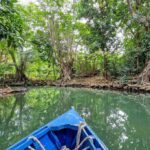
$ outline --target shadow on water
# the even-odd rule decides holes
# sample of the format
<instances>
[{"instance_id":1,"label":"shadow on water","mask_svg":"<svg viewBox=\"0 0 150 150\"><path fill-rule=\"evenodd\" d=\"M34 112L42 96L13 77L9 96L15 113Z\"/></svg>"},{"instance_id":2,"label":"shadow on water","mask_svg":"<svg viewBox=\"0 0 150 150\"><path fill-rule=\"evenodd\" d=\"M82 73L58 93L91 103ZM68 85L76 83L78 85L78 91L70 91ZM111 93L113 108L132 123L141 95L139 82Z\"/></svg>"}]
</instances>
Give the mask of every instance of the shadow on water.
<instances>
[{"instance_id":1,"label":"shadow on water","mask_svg":"<svg viewBox=\"0 0 150 150\"><path fill-rule=\"evenodd\" d=\"M150 95L122 93L118 92L105 91L85 89L62 88L48 87L43 87L39 88L31 88L28 92L24 94L20 94L12 96L0 98L0 145L2 150L24 137L34 130L38 128L71 108L69 107L74 106L79 113L85 118L87 122L93 129L97 134L111 150L122 149L129 150L133 149L140 150L149 150L150 148Z\"/></svg>"}]
</instances>

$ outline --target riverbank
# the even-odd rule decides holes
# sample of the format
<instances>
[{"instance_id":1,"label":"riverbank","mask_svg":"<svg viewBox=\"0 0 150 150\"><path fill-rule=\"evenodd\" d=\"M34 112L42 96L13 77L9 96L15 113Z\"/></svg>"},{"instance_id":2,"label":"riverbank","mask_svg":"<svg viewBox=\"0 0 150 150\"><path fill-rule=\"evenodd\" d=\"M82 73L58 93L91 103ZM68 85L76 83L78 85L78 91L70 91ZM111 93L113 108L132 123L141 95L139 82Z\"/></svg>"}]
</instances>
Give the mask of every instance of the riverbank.
<instances>
[{"instance_id":1,"label":"riverbank","mask_svg":"<svg viewBox=\"0 0 150 150\"><path fill-rule=\"evenodd\" d=\"M75 78L74 79L67 81L63 82L60 80L55 81L45 80L29 80L25 83L26 82L6 82L5 85L12 86L50 86L67 87L74 87L83 88L81 87L88 88L98 89L115 90L121 91L136 92L143 92L150 93L150 83L148 84L135 84L131 83L127 84L122 84L118 82L120 81L115 80L111 81L109 80L105 80L105 79L98 76L93 77Z\"/></svg>"},{"instance_id":2,"label":"riverbank","mask_svg":"<svg viewBox=\"0 0 150 150\"><path fill-rule=\"evenodd\" d=\"M138 84L122 84L117 81L118 80L110 81L109 81L99 77L90 77L88 78L72 79L72 80L65 82L59 82L61 81L53 82L54 87L55 86L70 87L81 87L97 89L115 90L121 91L136 92L145 92L150 93L150 84L146 84L142 85Z\"/></svg>"}]
</instances>

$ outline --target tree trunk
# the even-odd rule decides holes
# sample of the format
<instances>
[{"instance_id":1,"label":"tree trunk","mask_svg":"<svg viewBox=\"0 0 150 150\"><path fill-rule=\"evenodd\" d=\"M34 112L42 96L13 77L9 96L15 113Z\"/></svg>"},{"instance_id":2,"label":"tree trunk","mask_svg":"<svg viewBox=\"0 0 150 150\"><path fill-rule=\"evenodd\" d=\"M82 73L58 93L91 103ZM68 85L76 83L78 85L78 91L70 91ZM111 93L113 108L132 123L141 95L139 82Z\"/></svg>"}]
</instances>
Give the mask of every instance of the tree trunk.
<instances>
[{"instance_id":1,"label":"tree trunk","mask_svg":"<svg viewBox=\"0 0 150 150\"><path fill-rule=\"evenodd\" d=\"M21 60L21 61L20 65L15 64L17 65L15 65L16 69L16 77L17 81L22 81L26 82L27 78L28 79L25 74L26 67L26 63L25 60Z\"/></svg>"},{"instance_id":2,"label":"tree trunk","mask_svg":"<svg viewBox=\"0 0 150 150\"><path fill-rule=\"evenodd\" d=\"M73 70L72 65L73 67L73 62L62 62L61 65L61 73L60 77L62 80L63 81L71 80L73 76Z\"/></svg>"},{"instance_id":3,"label":"tree trunk","mask_svg":"<svg viewBox=\"0 0 150 150\"><path fill-rule=\"evenodd\" d=\"M150 82L150 60L148 60L147 64L141 73L138 77L137 82L141 84L145 83ZM143 16L142 14L141 17L137 19L138 22L143 25L146 31L150 34L150 25L148 16ZM134 6L133 8L131 0L127 0L127 2L130 14L133 16L137 14L134 13L137 12L139 9L140 3L141 5L141 0L136 0L135 2L136 6L136 10L134 10Z\"/></svg>"},{"instance_id":4,"label":"tree trunk","mask_svg":"<svg viewBox=\"0 0 150 150\"><path fill-rule=\"evenodd\" d=\"M19 81L24 81L24 83L27 79L26 74L25 76L24 70L20 69L22 68L17 67L16 70L16 80Z\"/></svg>"},{"instance_id":5,"label":"tree trunk","mask_svg":"<svg viewBox=\"0 0 150 150\"><path fill-rule=\"evenodd\" d=\"M26 66L27 57L25 57L24 61L22 58L21 61L20 65L18 65L16 60L15 55L13 51L9 51L9 53L13 61L16 71L16 76L15 74L16 78L16 81L26 81L27 79L27 78L24 72L25 72Z\"/></svg>"},{"instance_id":6,"label":"tree trunk","mask_svg":"<svg viewBox=\"0 0 150 150\"><path fill-rule=\"evenodd\" d=\"M148 61L147 65L139 76L137 82L140 84L149 83L150 81L150 59L149 62Z\"/></svg>"},{"instance_id":7,"label":"tree trunk","mask_svg":"<svg viewBox=\"0 0 150 150\"><path fill-rule=\"evenodd\" d=\"M103 77L108 80L108 63L107 54L104 54L104 58L102 59L104 59L103 66L104 71L103 72Z\"/></svg>"}]
</instances>

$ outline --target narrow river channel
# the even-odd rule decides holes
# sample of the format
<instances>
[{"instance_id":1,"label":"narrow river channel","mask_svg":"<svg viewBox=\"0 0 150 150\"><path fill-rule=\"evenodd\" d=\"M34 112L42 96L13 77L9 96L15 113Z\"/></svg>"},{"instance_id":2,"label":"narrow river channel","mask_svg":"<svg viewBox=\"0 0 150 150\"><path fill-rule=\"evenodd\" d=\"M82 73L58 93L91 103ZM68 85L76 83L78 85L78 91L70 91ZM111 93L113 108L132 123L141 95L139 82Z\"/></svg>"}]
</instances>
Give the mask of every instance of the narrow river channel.
<instances>
[{"instance_id":1,"label":"narrow river channel","mask_svg":"<svg viewBox=\"0 0 150 150\"><path fill-rule=\"evenodd\" d=\"M37 88L29 88L28 92L24 94L19 94L11 96L4 97L0 97L0 150L5 150L9 146L27 135L31 132L68 110L73 106L74 106L77 111L84 117L86 121L107 146L111 150L150 150L150 94L143 94L120 92L97 90L88 89L68 88L44 87L39 87Z\"/></svg>"}]
</instances>

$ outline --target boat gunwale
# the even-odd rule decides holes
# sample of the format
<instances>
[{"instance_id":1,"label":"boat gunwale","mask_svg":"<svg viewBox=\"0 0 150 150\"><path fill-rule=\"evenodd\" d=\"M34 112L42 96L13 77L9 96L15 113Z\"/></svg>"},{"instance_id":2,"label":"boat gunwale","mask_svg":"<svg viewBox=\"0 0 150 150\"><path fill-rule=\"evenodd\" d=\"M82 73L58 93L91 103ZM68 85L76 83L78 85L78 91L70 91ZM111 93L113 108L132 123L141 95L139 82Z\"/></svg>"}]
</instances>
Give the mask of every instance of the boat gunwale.
<instances>
[{"instance_id":1,"label":"boat gunwale","mask_svg":"<svg viewBox=\"0 0 150 150\"><path fill-rule=\"evenodd\" d=\"M78 112L76 112L74 108L71 108L70 110L54 119L45 125L37 129L31 133L27 136L22 139L8 148L7 150L14 150L13 148L15 148L15 150L21 150L19 149L22 148L26 148L32 144L33 144L33 140L28 138L31 136L34 136L38 138L38 139L40 138L50 131L58 131L62 129L67 129L65 128L76 130L78 129L80 123L83 122L85 123L85 120L80 116ZM77 123L75 124L66 123L66 124L55 125L55 122L57 122L57 120L61 119L67 114L69 117L69 114L72 114L77 116L78 118L78 125ZM98 137L91 128L87 125L86 127L88 131L93 136L94 136L97 141L102 149L104 150L108 150L108 149L105 145L99 137L98 139Z\"/></svg>"}]
</instances>

